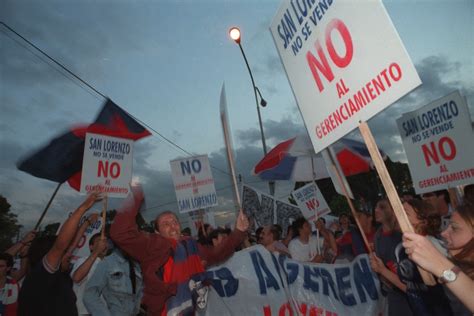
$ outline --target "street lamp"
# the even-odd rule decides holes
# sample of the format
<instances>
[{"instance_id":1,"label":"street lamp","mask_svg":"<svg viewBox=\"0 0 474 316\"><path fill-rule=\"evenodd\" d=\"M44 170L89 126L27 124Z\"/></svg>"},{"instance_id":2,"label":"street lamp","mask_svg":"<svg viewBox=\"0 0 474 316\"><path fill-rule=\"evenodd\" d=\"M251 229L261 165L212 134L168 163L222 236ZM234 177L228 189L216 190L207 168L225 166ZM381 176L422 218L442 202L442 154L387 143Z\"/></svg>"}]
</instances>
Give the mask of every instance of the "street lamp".
<instances>
[{"instance_id":1,"label":"street lamp","mask_svg":"<svg viewBox=\"0 0 474 316\"><path fill-rule=\"evenodd\" d=\"M253 76L247 59L241 44L241 34L240 29L236 27L232 27L229 31L229 37L237 43L239 47L247 67L251 80L255 97L256 104L259 124L260 130L263 149L264 155L268 154L267 153L267 149L264 134L261 116L260 110L257 93L260 97L260 105L264 108L267 104L266 100L262 96L260 91L255 84ZM275 188L275 183L270 180L269 185L270 194L273 195Z\"/></svg>"}]
</instances>

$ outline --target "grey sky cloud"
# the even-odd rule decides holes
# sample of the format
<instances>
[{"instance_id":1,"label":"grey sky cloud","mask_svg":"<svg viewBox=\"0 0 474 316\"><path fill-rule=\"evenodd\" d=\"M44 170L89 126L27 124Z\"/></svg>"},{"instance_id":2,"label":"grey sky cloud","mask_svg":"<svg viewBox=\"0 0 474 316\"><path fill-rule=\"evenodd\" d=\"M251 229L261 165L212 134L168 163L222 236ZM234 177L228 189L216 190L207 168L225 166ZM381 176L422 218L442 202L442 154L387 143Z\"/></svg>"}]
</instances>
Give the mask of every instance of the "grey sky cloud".
<instances>
[{"instance_id":1,"label":"grey sky cloud","mask_svg":"<svg viewBox=\"0 0 474 316\"><path fill-rule=\"evenodd\" d=\"M268 28L280 1L204 1L196 5L191 1L141 1L43 0L2 0L0 6L1 19L113 100L187 150L203 153L208 151L211 164L228 172L225 154L220 137L206 137L202 130L213 136L220 132L214 103L218 98L218 90L222 81L227 82L229 102L241 107L232 112L232 123L239 128L234 133L237 169L245 182L252 182L257 189L267 191L267 184L250 175L250 170L263 156L249 76L238 47L228 39L227 30L231 24L240 25L243 32L243 45L257 84L269 105L261 113L268 147L306 131ZM0 101L0 179L0 192L7 195L15 212L32 224L57 184L2 166L13 166L17 157L46 143L74 124L92 122L104 100L86 87L69 79L0 32L0 65L2 69ZM405 112L421 106L458 88L473 105L474 89L472 82L472 46L461 31L453 38L454 32L472 27L472 20L467 13L472 7L472 2L461 0L454 6L448 1L433 4L424 1L408 9L396 2L387 2L387 9L402 37L424 83L421 87L369 121L380 147L396 159L404 157L394 119ZM154 136L135 143L134 174L143 183L149 206L159 205L143 214L148 220L165 208L177 208L168 160L184 154L158 137ZM46 220L54 220L79 204L84 198L64 184ZM226 209L232 205L232 192L228 174L213 170L221 206L215 209ZM434 42L425 31L412 25L430 25L430 32L437 35ZM277 190L284 196L291 188L291 184L278 183ZM449 27L439 26L442 19L452 20ZM421 6L427 14L421 16L417 11ZM449 54L451 59L430 54ZM250 104L252 112L243 106ZM118 200L110 202L113 208Z\"/></svg>"}]
</instances>

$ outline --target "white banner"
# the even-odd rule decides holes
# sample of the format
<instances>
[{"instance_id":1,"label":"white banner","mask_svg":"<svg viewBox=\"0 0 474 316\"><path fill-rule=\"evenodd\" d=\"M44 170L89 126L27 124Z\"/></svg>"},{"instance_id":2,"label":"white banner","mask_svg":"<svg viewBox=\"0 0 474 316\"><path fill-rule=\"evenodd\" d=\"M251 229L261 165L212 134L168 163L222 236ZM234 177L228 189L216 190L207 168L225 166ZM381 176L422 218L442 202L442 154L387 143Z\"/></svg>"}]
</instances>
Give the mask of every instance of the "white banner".
<instances>
[{"instance_id":1,"label":"white banner","mask_svg":"<svg viewBox=\"0 0 474 316\"><path fill-rule=\"evenodd\" d=\"M209 292L206 309L199 311L199 315L260 315L264 316L285 315L302 315L306 316L315 315L387 315L387 306L385 297L381 293L379 280L370 268L369 259L367 255L358 256L353 262L346 264L305 264L289 259L285 256L272 254L261 246L255 246L238 252L224 264L206 271L206 279L212 279L212 287Z\"/></svg>"},{"instance_id":2,"label":"white banner","mask_svg":"<svg viewBox=\"0 0 474 316\"><path fill-rule=\"evenodd\" d=\"M170 161L172 176L178 203L179 211L182 213L186 213L193 210L202 209L218 205L216 192L214 182L207 155L198 156Z\"/></svg>"},{"instance_id":3,"label":"white banner","mask_svg":"<svg viewBox=\"0 0 474 316\"><path fill-rule=\"evenodd\" d=\"M464 98L456 91L425 106L412 112L404 114L401 118L397 119L397 123L408 160L409 168L415 190L418 194L455 187L459 185L474 183L474 135L467 105Z\"/></svg>"},{"instance_id":4,"label":"white banner","mask_svg":"<svg viewBox=\"0 0 474 316\"><path fill-rule=\"evenodd\" d=\"M133 140L126 139L107 136L97 134L87 133L86 135L82 171L81 186L80 193L88 193L95 190L106 193L110 197L126 197L130 190L129 184L130 184L132 177L133 149Z\"/></svg>"},{"instance_id":5,"label":"white banner","mask_svg":"<svg viewBox=\"0 0 474 316\"><path fill-rule=\"evenodd\" d=\"M271 23L270 30L313 144L317 153L348 133L359 125L359 121L366 121L379 112L419 85L421 81L383 5L380 0L362 1L344 1L322 0L317 2L284 0Z\"/></svg>"},{"instance_id":6,"label":"white banner","mask_svg":"<svg viewBox=\"0 0 474 316\"><path fill-rule=\"evenodd\" d=\"M331 212L328 205L323 196L322 193L314 182L311 182L300 188L292 192L293 197L297 203L304 217L309 221L315 220L316 213L318 218Z\"/></svg>"},{"instance_id":7,"label":"white banner","mask_svg":"<svg viewBox=\"0 0 474 316\"><path fill-rule=\"evenodd\" d=\"M282 228L283 234L285 235L291 222L298 218L304 216L298 206L280 200L276 200L273 196L263 193L246 185L243 185L242 190L242 205L243 211L249 218L251 225L251 230L255 230L257 227L275 224L279 224Z\"/></svg>"}]
</instances>

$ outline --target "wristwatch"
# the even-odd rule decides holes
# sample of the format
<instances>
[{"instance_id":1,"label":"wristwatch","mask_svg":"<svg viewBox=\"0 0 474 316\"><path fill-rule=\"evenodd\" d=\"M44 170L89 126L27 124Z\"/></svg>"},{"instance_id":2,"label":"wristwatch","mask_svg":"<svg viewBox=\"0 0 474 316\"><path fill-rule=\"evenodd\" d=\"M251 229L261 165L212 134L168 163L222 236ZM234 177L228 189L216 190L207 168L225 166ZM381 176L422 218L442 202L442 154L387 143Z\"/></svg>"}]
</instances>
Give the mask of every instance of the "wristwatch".
<instances>
[{"instance_id":1,"label":"wristwatch","mask_svg":"<svg viewBox=\"0 0 474 316\"><path fill-rule=\"evenodd\" d=\"M452 282L456 280L458 275L461 270L459 267L455 266L454 266L450 269L446 269L448 270L443 271L442 275L438 278L439 283L447 283Z\"/></svg>"}]
</instances>

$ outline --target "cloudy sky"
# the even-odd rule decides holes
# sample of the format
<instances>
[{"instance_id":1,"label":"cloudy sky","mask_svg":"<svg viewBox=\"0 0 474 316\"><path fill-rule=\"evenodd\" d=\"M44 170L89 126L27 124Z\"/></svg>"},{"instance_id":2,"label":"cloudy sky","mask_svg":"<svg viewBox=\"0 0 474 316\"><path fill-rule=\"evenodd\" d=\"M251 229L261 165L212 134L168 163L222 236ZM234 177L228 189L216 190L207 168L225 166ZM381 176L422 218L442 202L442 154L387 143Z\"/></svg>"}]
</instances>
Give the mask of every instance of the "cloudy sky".
<instances>
[{"instance_id":1,"label":"cloudy sky","mask_svg":"<svg viewBox=\"0 0 474 316\"><path fill-rule=\"evenodd\" d=\"M252 69L256 83L268 103L267 107L261 109L265 134L269 147L304 131L303 123L268 28L281 0L150 0L146 1L104 0L2 0L0 4L0 20L53 57L92 86L171 141L192 154L208 154L213 169L220 205L213 210L221 213L232 209L230 182L227 172L222 133L219 118L219 96L222 83L226 84L228 107L236 153L237 167L244 181L262 190L266 190L266 184L251 176L249 171L263 155L254 97L249 76L238 46L228 38L227 31L231 26L238 25L243 33L242 43ZM100 110L103 98L59 68L5 27L0 24L0 194L6 197L23 225L32 227L57 185L47 180L38 179L17 170L15 165L19 158L38 148L74 124L91 122ZM425 0L421 1L384 1L387 10L421 78L423 85L368 122L378 144L394 161L407 161L394 120L403 114L457 89L468 99L472 119L474 112L474 2L470 0ZM168 161L188 155L155 134L135 144L134 175L143 185L148 199L144 217L152 220L161 210L177 208ZM81 202L82 197L65 184L60 190L44 223L57 221ZM292 184L278 182L276 197L286 197ZM221 222L231 221L230 217L220 217ZM360 137L355 132L350 137Z\"/></svg>"}]
</instances>

